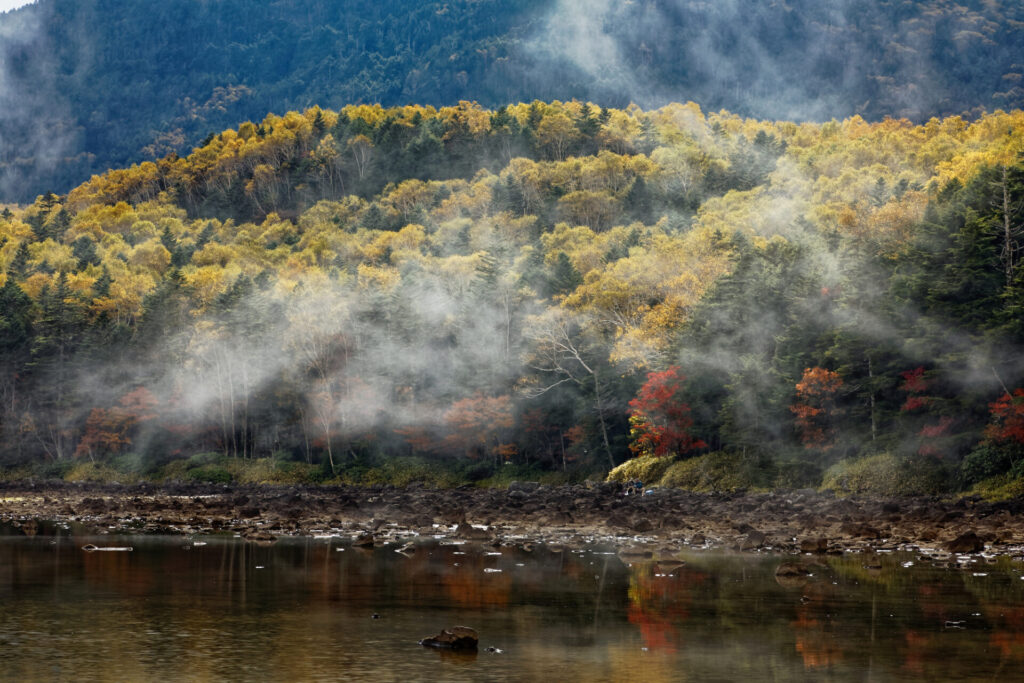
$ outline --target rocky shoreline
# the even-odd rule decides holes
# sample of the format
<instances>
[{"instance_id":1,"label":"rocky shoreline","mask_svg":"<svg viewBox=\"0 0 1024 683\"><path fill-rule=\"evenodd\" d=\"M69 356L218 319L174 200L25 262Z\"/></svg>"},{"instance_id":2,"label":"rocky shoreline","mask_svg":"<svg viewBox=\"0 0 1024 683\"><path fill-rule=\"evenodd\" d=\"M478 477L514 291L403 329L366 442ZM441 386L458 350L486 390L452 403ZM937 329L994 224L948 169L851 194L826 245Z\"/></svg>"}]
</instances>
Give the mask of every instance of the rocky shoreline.
<instances>
[{"instance_id":1,"label":"rocky shoreline","mask_svg":"<svg viewBox=\"0 0 1024 683\"><path fill-rule=\"evenodd\" d=\"M840 498L810 490L765 493L705 494L660 488L643 495L627 495L622 485L612 483L551 487L528 482L513 483L507 490L464 487L455 489L208 485L200 484L83 484L55 483L0 483L0 520L30 531L40 521L74 523L102 533L189 534L229 533L260 541L291 535L340 535L368 545L420 534L499 543L513 541L580 545L599 541L642 554L697 546L752 551L832 553L908 549L1024 556L1024 499L992 503L969 497L957 500Z\"/></svg>"}]
</instances>

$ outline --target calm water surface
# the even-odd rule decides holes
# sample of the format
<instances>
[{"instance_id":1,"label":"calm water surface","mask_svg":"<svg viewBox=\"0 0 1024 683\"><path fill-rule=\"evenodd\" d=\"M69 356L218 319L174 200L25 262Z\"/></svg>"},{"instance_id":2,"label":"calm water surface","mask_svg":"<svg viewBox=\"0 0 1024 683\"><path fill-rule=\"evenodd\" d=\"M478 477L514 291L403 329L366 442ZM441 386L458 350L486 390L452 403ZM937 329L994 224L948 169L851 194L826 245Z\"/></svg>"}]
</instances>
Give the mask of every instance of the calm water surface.
<instances>
[{"instance_id":1,"label":"calm water surface","mask_svg":"<svg viewBox=\"0 0 1024 683\"><path fill-rule=\"evenodd\" d=\"M331 680L404 681L621 681L1024 680L1024 565L1005 559L955 570L922 561L918 554L850 555L822 558L693 552L683 555L684 567L645 561L629 564L599 547L577 550L500 548L423 542L408 556L396 552L396 545L361 551L342 539L283 539L267 547L232 538L87 536L46 524L34 529L0 528L0 676L3 680L132 681L298 681ZM480 634L480 646L501 648L502 654L457 655L420 648L416 641L452 624L473 626ZM781 562L804 562L810 577L775 578ZM84 544L132 547L134 552L83 552Z\"/></svg>"}]
</instances>

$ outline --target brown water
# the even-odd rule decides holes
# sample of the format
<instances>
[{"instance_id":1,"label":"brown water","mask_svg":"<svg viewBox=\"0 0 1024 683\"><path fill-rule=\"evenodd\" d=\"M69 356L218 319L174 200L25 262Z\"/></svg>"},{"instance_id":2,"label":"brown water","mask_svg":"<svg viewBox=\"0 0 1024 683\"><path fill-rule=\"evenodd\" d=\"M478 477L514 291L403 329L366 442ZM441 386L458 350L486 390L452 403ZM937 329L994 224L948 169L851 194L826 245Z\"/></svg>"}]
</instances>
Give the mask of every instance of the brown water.
<instances>
[{"instance_id":1,"label":"brown water","mask_svg":"<svg viewBox=\"0 0 1024 683\"><path fill-rule=\"evenodd\" d=\"M28 532L6 526L0 539L0 676L3 680L132 681L303 681L324 680L415 681L565 681L1024 680L1024 566L1006 559L955 570L922 561L918 554L848 555L822 559L699 552L684 554L685 566L641 562L630 565L601 548L530 550L424 542L406 557L394 545L365 552L340 539L284 539L266 547L232 538L85 536L47 524ZM451 625L468 625L479 631L481 648L496 647L504 652L460 655L421 648L416 641ZM809 562L810 578L776 579L776 569L784 560ZM83 552L84 544L133 547L133 552Z\"/></svg>"}]
</instances>

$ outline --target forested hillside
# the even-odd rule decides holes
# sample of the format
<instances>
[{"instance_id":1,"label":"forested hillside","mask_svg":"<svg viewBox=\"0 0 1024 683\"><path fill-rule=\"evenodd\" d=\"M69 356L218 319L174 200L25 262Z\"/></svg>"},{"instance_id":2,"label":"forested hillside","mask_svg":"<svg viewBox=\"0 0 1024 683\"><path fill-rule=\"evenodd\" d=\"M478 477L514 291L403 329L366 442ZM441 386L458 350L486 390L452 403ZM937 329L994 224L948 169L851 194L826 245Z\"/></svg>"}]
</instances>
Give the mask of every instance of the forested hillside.
<instances>
[{"instance_id":1,"label":"forested hillside","mask_svg":"<svg viewBox=\"0 0 1024 683\"><path fill-rule=\"evenodd\" d=\"M94 177L65 195L50 194L1 215L0 420L4 463L130 462L144 470L209 451L231 458L319 464L324 477L399 456L456 467L477 478L513 464L565 471L607 469L634 455L677 456L747 474L746 485L817 486L825 473L840 486L856 487L858 457L885 469L885 479L916 493L962 486L1024 468L1024 375L1021 248L1024 219L1024 112L869 124L859 117L823 124L762 121L676 104L648 111L555 101L501 107L355 106L273 115L218 133L186 157L171 156Z\"/></svg>"},{"instance_id":2,"label":"forested hillside","mask_svg":"<svg viewBox=\"0 0 1024 683\"><path fill-rule=\"evenodd\" d=\"M364 103L450 105L465 99L493 108L509 102L576 98L624 108L632 101L647 109L692 99L711 112L721 108L759 118L820 121L860 114L871 122L890 116L923 122L932 117L1016 108L1024 104L1024 5L988 0L845 0L823 3L816 0L706 2L695 0L504 0L337 2L333 0L163 0L157 3L126 0L39 0L0 19L0 200L26 202L47 191L65 192L94 173L188 151L209 134L273 111Z\"/></svg>"}]
</instances>

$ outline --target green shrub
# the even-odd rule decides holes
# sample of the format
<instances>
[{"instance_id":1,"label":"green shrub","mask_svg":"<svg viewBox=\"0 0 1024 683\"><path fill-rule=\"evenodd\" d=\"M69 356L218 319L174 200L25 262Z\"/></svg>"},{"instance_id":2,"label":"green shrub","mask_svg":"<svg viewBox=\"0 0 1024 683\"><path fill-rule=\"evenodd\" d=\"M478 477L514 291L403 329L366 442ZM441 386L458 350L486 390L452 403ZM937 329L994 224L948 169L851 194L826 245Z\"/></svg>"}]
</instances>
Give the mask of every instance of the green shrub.
<instances>
[{"instance_id":1,"label":"green shrub","mask_svg":"<svg viewBox=\"0 0 1024 683\"><path fill-rule=\"evenodd\" d=\"M185 479L188 468L188 460L173 460L161 466L154 475L158 481L180 481Z\"/></svg>"},{"instance_id":2,"label":"green shrub","mask_svg":"<svg viewBox=\"0 0 1024 683\"><path fill-rule=\"evenodd\" d=\"M450 488L466 482L453 464L413 457L372 459L370 463L362 462L350 462L340 470L335 480L340 483L362 486L372 486L391 485L401 487L416 483L438 488Z\"/></svg>"},{"instance_id":3,"label":"green shrub","mask_svg":"<svg viewBox=\"0 0 1024 683\"><path fill-rule=\"evenodd\" d=\"M69 460L47 462L41 465L38 470L41 477L45 479L65 479L70 472L80 463Z\"/></svg>"},{"instance_id":4,"label":"green shrub","mask_svg":"<svg viewBox=\"0 0 1024 683\"><path fill-rule=\"evenodd\" d=\"M276 460L270 458L260 458L251 460L233 459L226 459L222 466L229 471L237 482L245 484L255 484L280 483Z\"/></svg>"},{"instance_id":5,"label":"green shrub","mask_svg":"<svg viewBox=\"0 0 1024 683\"><path fill-rule=\"evenodd\" d=\"M545 485L560 485L572 483L585 479L592 472L588 470L580 470L576 469L565 471L546 470L532 465L504 465L497 469L492 476L476 481L477 485L484 488L507 488L513 481L533 481Z\"/></svg>"},{"instance_id":6,"label":"green shrub","mask_svg":"<svg viewBox=\"0 0 1024 683\"><path fill-rule=\"evenodd\" d=\"M277 460L277 466L278 476L282 482L301 484L319 484L324 482L326 478L323 469L318 465L292 461L285 461Z\"/></svg>"},{"instance_id":7,"label":"green shrub","mask_svg":"<svg viewBox=\"0 0 1024 683\"><path fill-rule=\"evenodd\" d=\"M215 452L202 452L190 456L187 460L189 468L198 467L207 465L222 464L230 458L221 453Z\"/></svg>"},{"instance_id":8,"label":"green shrub","mask_svg":"<svg viewBox=\"0 0 1024 683\"><path fill-rule=\"evenodd\" d=\"M885 496L903 496L934 495L949 491L950 477L947 468L933 459L920 457L904 460L892 454L885 453L867 457L840 461L828 469L823 476L822 490L831 491L839 495L862 494Z\"/></svg>"},{"instance_id":9,"label":"green shrub","mask_svg":"<svg viewBox=\"0 0 1024 683\"><path fill-rule=\"evenodd\" d=\"M109 460L109 466L119 472L140 478L147 473L149 466L143 455L135 453L126 453L114 457Z\"/></svg>"},{"instance_id":10,"label":"green shrub","mask_svg":"<svg viewBox=\"0 0 1024 683\"><path fill-rule=\"evenodd\" d=\"M1008 450L983 442L976 447L963 460L960 467L960 475L963 482L968 485L1009 472L1014 465L1014 459Z\"/></svg>"},{"instance_id":11,"label":"green shrub","mask_svg":"<svg viewBox=\"0 0 1024 683\"><path fill-rule=\"evenodd\" d=\"M230 483L234 480L230 471L224 467L217 465L205 465L188 469L186 473L186 478L193 481L211 483Z\"/></svg>"},{"instance_id":12,"label":"green shrub","mask_svg":"<svg viewBox=\"0 0 1024 683\"><path fill-rule=\"evenodd\" d=\"M612 482L624 482L634 480L638 480L646 484L653 484L659 481L670 467L678 461L675 457L641 456L629 459L609 472L606 480Z\"/></svg>"},{"instance_id":13,"label":"green shrub","mask_svg":"<svg viewBox=\"0 0 1024 683\"><path fill-rule=\"evenodd\" d=\"M790 461L776 464L773 482L773 488L782 489L791 489L818 488L822 482L822 470L818 465L811 463Z\"/></svg>"},{"instance_id":14,"label":"green shrub","mask_svg":"<svg viewBox=\"0 0 1024 683\"><path fill-rule=\"evenodd\" d=\"M723 452L716 452L705 455L673 463L664 473L657 485L665 487L680 488L700 492L730 492L760 487L765 473L759 467L757 462L746 459L740 455Z\"/></svg>"}]
</instances>

